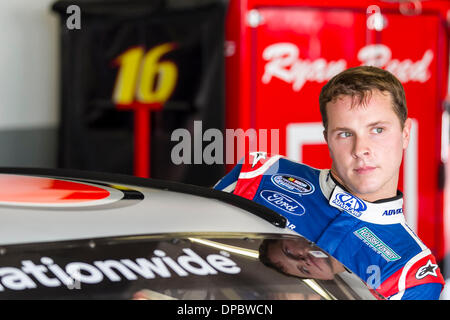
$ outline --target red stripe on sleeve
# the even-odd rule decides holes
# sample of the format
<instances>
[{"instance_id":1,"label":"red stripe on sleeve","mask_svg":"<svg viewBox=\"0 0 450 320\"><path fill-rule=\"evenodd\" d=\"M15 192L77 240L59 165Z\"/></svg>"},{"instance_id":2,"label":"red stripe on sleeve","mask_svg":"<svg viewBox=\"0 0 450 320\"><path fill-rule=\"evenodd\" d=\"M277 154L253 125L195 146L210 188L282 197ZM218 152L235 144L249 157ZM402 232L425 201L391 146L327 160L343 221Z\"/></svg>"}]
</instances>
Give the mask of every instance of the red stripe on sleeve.
<instances>
[{"instance_id":1,"label":"red stripe on sleeve","mask_svg":"<svg viewBox=\"0 0 450 320\"><path fill-rule=\"evenodd\" d=\"M259 185L262 179L262 175L258 175L252 178L239 178L236 185L235 189L233 193L239 195L248 199L253 200L259 187ZM264 152L252 152L245 157L244 162L241 169L241 174L251 173L261 168L271 157L272 156Z\"/></svg>"},{"instance_id":2,"label":"red stripe on sleeve","mask_svg":"<svg viewBox=\"0 0 450 320\"><path fill-rule=\"evenodd\" d=\"M405 280L401 279L400 278L405 270L405 267L401 268L384 281L377 290L380 293L386 297L396 294L399 290L399 281L405 281L404 289L406 289L419 285L430 283L438 283L445 284L442 274L437 264L434 256L430 254L422 258L413 264L406 272L407 272Z\"/></svg>"},{"instance_id":3,"label":"red stripe on sleeve","mask_svg":"<svg viewBox=\"0 0 450 320\"><path fill-rule=\"evenodd\" d=\"M406 281L406 288L412 287L418 285L428 283L439 283L444 284L445 282L442 275L440 270L437 264L434 256L430 254L419 260L409 269L407 274Z\"/></svg>"},{"instance_id":4,"label":"red stripe on sleeve","mask_svg":"<svg viewBox=\"0 0 450 320\"><path fill-rule=\"evenodd\" d=\"M398 284L399 279L403 270L403 268L401 268L384 281L376 290L381 294L386 297L388 297L392 295L397 293L399 291Z\"/></svg>"},{"instance_id":5,"label":"red stripe on sleeve","mask_svg":"<svg viewBox=\"0 0 450 320\"><path fill-rule=\"evenodd\" d=\"M233 193L237 195L241 196L250 200L253 200L259 187L261 181L263 176L261 175L254 178L248 179L239 179L236 185L236 187Z\"/></svg>"}]
</instances>

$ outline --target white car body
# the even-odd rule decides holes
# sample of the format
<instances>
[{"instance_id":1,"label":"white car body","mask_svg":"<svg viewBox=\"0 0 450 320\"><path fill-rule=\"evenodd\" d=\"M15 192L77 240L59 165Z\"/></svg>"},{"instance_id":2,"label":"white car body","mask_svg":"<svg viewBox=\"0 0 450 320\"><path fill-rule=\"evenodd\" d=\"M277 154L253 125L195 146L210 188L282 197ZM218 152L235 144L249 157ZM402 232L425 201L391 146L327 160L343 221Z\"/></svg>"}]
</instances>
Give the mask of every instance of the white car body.
<instances>
[{"instance_id":1,"label":"white car body","mask_svg":"<svg viewBox=\"0 0 450 320\"><path fill-rule=\"evenodd\" d=\"M265 241L295 240L308 242L308 250L323 262L333 258L285 226L288 220L264 206L243 198L217 190L165 181L99 173L38 169L12 169L0 170L0 292L0 298L67 298L76 297L103 298L188 299L200 293L203 298L222 299L271 298L270 293L279 298L281 286L288 296L328 299L373 299L374 297L360 279L346 271L330 276L341 284L324 282L323 287L314 279L300 279L298 284L285 274L261 261L261 249ZM76 281L83 285L81 290L72 290ZM88 269L75 272L74 265ZM112 289L99 293L99 287ZM301 295L291 293L300 290Z\"/></svg>"}]
</instances>

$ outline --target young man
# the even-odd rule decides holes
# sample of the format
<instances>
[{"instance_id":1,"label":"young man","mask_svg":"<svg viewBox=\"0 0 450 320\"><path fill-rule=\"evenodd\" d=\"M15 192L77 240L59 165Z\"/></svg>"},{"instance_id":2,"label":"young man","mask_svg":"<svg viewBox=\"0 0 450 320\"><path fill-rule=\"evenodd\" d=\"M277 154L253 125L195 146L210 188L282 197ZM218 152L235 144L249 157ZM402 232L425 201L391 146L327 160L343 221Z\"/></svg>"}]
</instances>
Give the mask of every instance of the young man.
<instances>
[{"instance_id":1,"label":"young man","mask_svg":"<svg viewBox=\"0 0 450 320\"><path fill-rule=\"evenodd\" d=\"M400 82L390 72L374 67L363 66L348 69L332 78L321 90L319 101L324 128L324 135L332 160L331 170L319 170L287 159L279 155L271 156L264 153L252 153L217 184L214 188L237 194L262 204L287 217L289 227L328 252L380 293L391 299L438 299L444 283L441 273L431 252L406 224L403 214L403 203L402 194L397 187L403 152L408 146L411 122L408 118L404 90Z\"/></svg>"}]
</instances>

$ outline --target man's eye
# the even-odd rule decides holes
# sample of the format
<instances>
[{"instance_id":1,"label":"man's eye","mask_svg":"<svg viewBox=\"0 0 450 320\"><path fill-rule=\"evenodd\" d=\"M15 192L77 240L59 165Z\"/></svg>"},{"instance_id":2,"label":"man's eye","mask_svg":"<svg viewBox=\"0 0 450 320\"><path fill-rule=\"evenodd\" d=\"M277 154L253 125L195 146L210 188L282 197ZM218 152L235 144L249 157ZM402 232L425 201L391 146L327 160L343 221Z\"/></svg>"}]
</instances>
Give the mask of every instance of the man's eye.
<instances>
[{"instance_id":1,"label":"man's eye","mask_svg":"<svg viewBox=\"0 0 450 320\"><path fill-rule=\"evenodd\" d=\"M290 250L286 248L287 249L283 248L283 251L286 256L292 259L293 259L297 260L298 258L297 256L290 252Z\"/></svg>"},{"instance_id":2,"label":"man's eye","mask_svg":"<svg viewBox=\"0 0 450 320\"><path fill-rule=\"evenodd\" d=\"M383 132L384 130L384 128L377 127L377 128L372 129L372 132L375 133L379 134Z\"/></svg>"},{"instance_id":3,"label":"man's eye","mask_svg":"<svg viewBox=\"0 0 450 320\"><path fill-rule=\"evenodd\" d=\"M347 138L351 136L351 133L349 132L342 132L337 135L341 138Z\"/></svg>"}]
</instances>

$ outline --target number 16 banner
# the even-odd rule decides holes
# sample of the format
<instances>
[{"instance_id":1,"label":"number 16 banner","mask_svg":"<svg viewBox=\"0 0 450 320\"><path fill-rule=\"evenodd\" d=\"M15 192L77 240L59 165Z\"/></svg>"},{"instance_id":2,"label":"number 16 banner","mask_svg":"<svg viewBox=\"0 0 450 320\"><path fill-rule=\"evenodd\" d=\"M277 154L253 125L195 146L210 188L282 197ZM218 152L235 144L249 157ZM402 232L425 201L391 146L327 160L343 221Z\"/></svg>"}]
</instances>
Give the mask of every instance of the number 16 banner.
<instances>
[{"instance_id":1,"label":"number 16 banner","mask_svg":"<svg viewBox=\"0 0 450 320\"><path fill-rule=\"evenodd\" d=\"M193 132L193 121L202 121L203 129L213 128L224 131L224 22L226 3L218 0L177 2L169 1L137 1L131 3L126 1L56 1L51 8L60 15L61 63L61 122L59 139L59 167L64 168L133 174L138 176L172 180L201 185L213 185L224 173L224 164L205 165L175 164L171 160L171 149L178 143L171 140L171 132L180 128ZM74 19L69 9L78 8L77 27L71 28L68 19Z\"/></svg>"}]
</instances>

